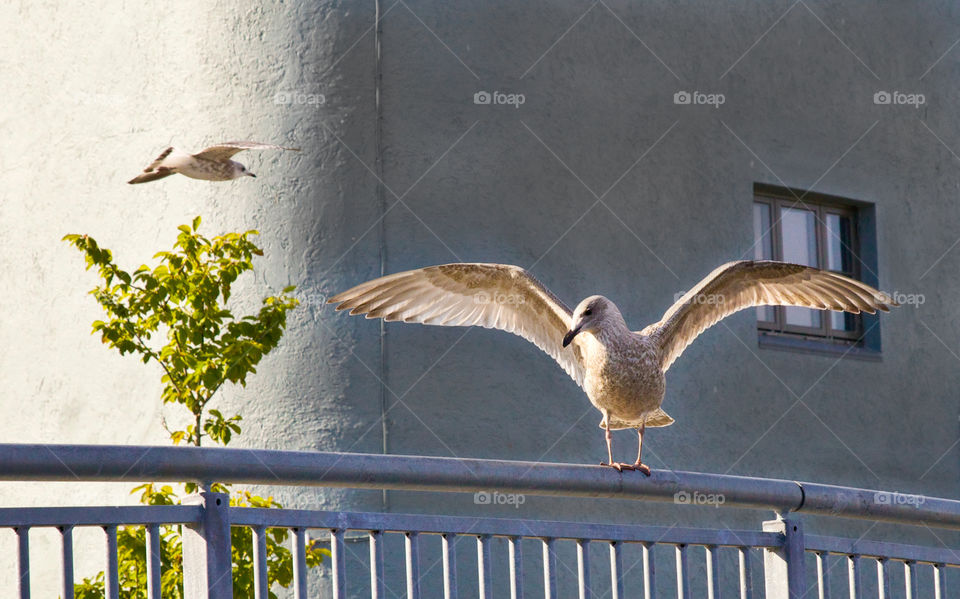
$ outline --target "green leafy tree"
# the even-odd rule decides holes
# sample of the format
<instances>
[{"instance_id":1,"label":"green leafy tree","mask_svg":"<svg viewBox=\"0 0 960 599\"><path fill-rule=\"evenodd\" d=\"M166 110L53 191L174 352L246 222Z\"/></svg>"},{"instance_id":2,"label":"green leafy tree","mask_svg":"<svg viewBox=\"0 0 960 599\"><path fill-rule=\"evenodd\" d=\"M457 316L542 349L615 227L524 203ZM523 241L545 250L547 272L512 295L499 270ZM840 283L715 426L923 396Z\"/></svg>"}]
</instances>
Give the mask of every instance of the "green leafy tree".
<instances>
[{"instance_id":1,"label":"green leafy tree","mask_svg":"<svg viewBox=\"0 0 960 599\"><path fill-rule=\"evenodd\" d=\"M201 446L204 439L225 446L241 431L241 414L225 415L210 405L219 389L227 381L245 386L248 375L255 373L260 360L278 345L286 327L286 313L297 306L297 300L289 295L295 287L286 287L280 295L264 298L258 313L236 318L227 306L233 284L241 274L253 269L252 258L263 253L249 238L258 232L230 233L209 239L199 234L200 216L189 225L181 225L172 251L161 251L153 257L160 262L153 269L144 264L131 273L115 264L112 253L87 235L68 234L64 239L85 254L87 269L96 268L103 282L90 292L106 313L107 319L93 322L93 331L104 343L124 354L137 354L145 364L155 360L162 368L162 402L182 406L190 415L183 429L171 429L164 423L173 443ZM122 597L146 598L145 530L141 527L120 527L117 534ZM179 526L161 527L161 595L176 599L182 598L182 556ZM251 530L235 527L232 536L235 596L253 596L253 556ZM267 529L268 582L287 587L292 583L292 556L285 544L290 534L284 529ZM173 487L148 483L132 489L146 505L174 505L181 499ZM267 508L283 507L271 497L263 498L238 490L231 495L231 506ZM103 571L75 586L77 599L88 599L104 597ZM318 566L329 551L313 545L307 552L307 565ZM212 490L230 493L230 485L214 484ZM182 485L185 494L197 491L195 482Z\"/></svg>"}]
</instances>

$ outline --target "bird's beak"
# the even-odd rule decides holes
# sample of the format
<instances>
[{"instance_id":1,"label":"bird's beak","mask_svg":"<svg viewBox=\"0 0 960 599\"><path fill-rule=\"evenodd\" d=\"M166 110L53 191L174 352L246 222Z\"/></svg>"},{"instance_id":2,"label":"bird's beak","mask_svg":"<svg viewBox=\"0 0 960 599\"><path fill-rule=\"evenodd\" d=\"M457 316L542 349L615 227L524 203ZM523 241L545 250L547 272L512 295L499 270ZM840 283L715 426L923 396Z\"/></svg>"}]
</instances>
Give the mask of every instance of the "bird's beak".
<instances>
[{"instance_id":1,"label":"bird's beak","mask_svg":"<svg viewBox=\"0 0 960 599\"><path fill-rule=\"evenodd\" d=\"M256 175L250 172L247 172L246 174L251 177L257 178L256 177Z\"/></svg>"},{"instance_id":2,"label":"bird's beak","mask_svg":"<svg viewBox=\"0 0 960 599\"><path fill-rule=\"evenodd\" d=\"M580 325L569 331L565 335L562 341L562 345L564 348L568 346L576 335L581 331L582 325Z\"/></svg>"}]
</instances>

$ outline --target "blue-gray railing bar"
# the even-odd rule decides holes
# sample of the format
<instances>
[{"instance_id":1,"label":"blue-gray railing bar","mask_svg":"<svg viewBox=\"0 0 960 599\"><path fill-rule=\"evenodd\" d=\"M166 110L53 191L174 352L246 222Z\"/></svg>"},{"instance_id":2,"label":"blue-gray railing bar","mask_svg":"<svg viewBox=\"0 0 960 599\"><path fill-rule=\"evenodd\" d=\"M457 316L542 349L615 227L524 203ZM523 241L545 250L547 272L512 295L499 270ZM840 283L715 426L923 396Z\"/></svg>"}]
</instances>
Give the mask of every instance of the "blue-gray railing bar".
<instances>
[{"instance_id":1,"label":"blue-gray railing bar","mask_svg":"<svg viewBox=\"0 0 960 599\"><path fill-rule=\"evenodd\" d=\"M586 538L597 540L618 540L628 542L656 542L704 546L713 545L732 547L747 545L758 547L777 547L783 542L777 534L758 531L634 525L618 525L566 522L410 514L349 512L254 508L230 508L230 523L236 526L253 526L260 525L290 528L299 527L323 529L341 528L347 530L395 532L415 531L434 534L452 533L476 536L486 534L501 537L557 538L567 540Z\"/></svg>"},{"instance_id":2,"label":"blue-gray railing bar","mask_svg":"<svg viewBox=\"0 0 960 599\"><path fill-rule=\"evenodd\" d=\"M829 599L830 588L829 585L829 570L826 559L829 554L827 552L815 551L818 592L819 599Z\"/></svg>"},{"instance_id":3,"label":"blue-gray railing bar","mask_svg":"<svg viewBox=\"0 0 960 599\"><path fill-rule=\"evenodd\" d=\"M885 558L876 559L877 569L878 591L879 599L891 599L891 588L889 570L889 561Z\"/></svg>"},{"instance_id":4,"label":"blue-gray railing bar","mask_svg":"<svg viewBox=\"0 0 960 599\"><path fill-rule=\"evenodd\" d=\"M724 497L726 507L759 508L944 527L960 528L960 501L910 495L911 501L899 501L900 493L889 493L893 500L882 501L883 493L873 490L782 480L676 471L656 470L649 478L634 472L619 473L612 469L582 465L409 456L180 447L0 444L0 480L33 481L183 481L361 488L373 489L471 492L495 489L503 492L576 497L609 497L653 501L674 501L677 494L709 491Z\"/></svg>"},{"instance_id":5,"label":"blue-gray railing bar","mask_svg":"<svg viewBox=\"0 0 960 599\"><path fill-rule=\"evenodd\" d=\"M934 581L935 599L946 599L945 567L941 565L934 565Z\"/></svg>"},{"instance_id":6,"label":"blue-gray railing bar","mask_svg":"<svg viewBox=\"0 0 960 599\"><path fill-rule=\"evenodd\" d=\"M254 585L255 599L268 599L269 588L268 583L267 556L267 535L266 526L257 526L251 527L251 531L254 551L253 561L254 573Z\"/></svg>"},{"instance_id":7,"label":"blue-gray railing bar","mask_svg":"<svg viewBox=\"0 0 960 599\"><path fill-rule=\"evenodd\" d=\"M778 547L766 548L764 552L764 569L765 597L805 597L807 592L805 572L804 568L805 550L802 522L793 516L785 518L781 516L775 520L763 522L762 528L766 532L782 535L782 542Z\"/></svg>"},{"instance_id":8,"label":"blue-gray railing bar","mask_svg":"<svg viewBox=\"0 0 960 599\"><path fill-rule=\"evenodd\" d=\"M749 553L749 547L738 547L740 599L752 599L753 595L752 590L752 568Z\"/></svg>"},{"instance_id":9,"label":"blue-gray railing bar","mask_svg":"<svg viewBox=\"0 0 960 599\"><path fill-rule=\"evenodd\" d=\"M862 599L861 569L860 558L858 555L851 555L847 557L848 569L848 575L849 595L850 599Z\"/></svg>"},{"instance_id":10,"label":"blue-gray railing bar","mask_svg":"<svg viewBox=\"0 0 960 599\"><path fill-rule=\"evenodd\" d=\"M611 576L611 599L625 599L622 577L622 572L623 568L622 561L622 544L616 541L611 541L609 547L610 574Z\"/></svg>"},{"instance_id":11,"label":"blue-gray railing bar","mask_svg":"<svg viewBox=\"0 0 960 599\"><path fill-rule=\"evenodd\" d=\"M523 566L521 537L512 536L508 538L508 552L511 599L523 599L523 591L522 587L523 573Z\"/></svg>"},{"instance_id":12,"label":"blue-gray railing bar","mask_svg":"<svg viewBox=\"0 0 960 599\"><path fill-rule=\"evenodd\" d=\"M690 599L689 569L687 544L680 544L675 546L676 560L676 577L677 595L678 599Z\"/></svg>"},{"instance_id":13,"label":"blue-gray railing bar","mask_svg":"<svg viewBox=\"0 0 960 599\"><path fill-rule=\"evenodd\" d=\"M74 595L74 579L73 556L73 526L61 526L59 528L61 535L61 563L62 567L61 574L61 599L73 599Z\"/></svg>"},{"instance_id":14,"label":"blue-gray railing bar","mask_svg":"<svg viewBox=\"0 0 960 599\"><path fill-rule=\"evenodd\" d=\"M478 595L479 599L492 599L493 595L492 578L492 562L491 545L490 541L492 537L489 535L478 535L477 540L478 585Z\"/></svg>"},{"instance_id":15,"label":"blue-gray railing bar","mask_svg":"<svg viewBox=\"0 0 960 599\"><path fill-rule=\"evenodd\" d=\"M29 551L29 526L19 526L14 529L17 539L18 546L17 557L18 583L18 597L21 599L30 599L30 574Z\"/></svg>"},{"instance_id":16,"label":"blue-gray railing bar","mask_svg":"<svg viewBox=\"0 0 960 599\"><path fill-rule=\"evenodd\" d=\"M543 561L544 595L546 599L557 599L558 595L558 574L557 570L556 541L554 538L544 538L542 541Z\"/></svg>"},{"instance_id":17,"label":"blue-gray railing bar","mask_svg":"<svg viewBox=\"0 0 960 599\"><path fill-rule=\"evenodd\" d=\"M589 544L589 540L580 539L576 541L577 548L578 588L578 593L579 599L592 599L590 588Z\"/></svg>"},{"instance_id":18,"label":"blue-gray railing bar","mask_svg":"<svg viewBox=\"0 0 960 599\"><path fill-rule=\"evenodd\" d=\"M370 573L371 599L386 599L384 582L383 578L384 574L384 555L383 534L379 531L370 531L368 537L369 541ZM443 544L446 551L446 539ZM445 566L445 576L446 574L446 564Z\"/></svg>"},{"instance_id":19,"label":"blue-gray railing bar","mask_svg":"<svg viewBox=\"0 0 960 599\"><path fill-rule=\"evenodd\" d=\"M159 524L153 523L146 526L147 579L147 595L148 599L161 599L161 537ZM195 508L196 513L196 517L195 521L199 521L199 508Z\"/></svg>"},{"instance_id":20,"label":"blue-gray railing bar","mask_svg":"<svg viewBox=\"0 0 960 599\"><path fill-rule=\"evenodd\" d=\"M184 564L193 564L191 568L184 567L184 599L230 599L232 595L232 564L229 495L207 491L203 491L183 499L184 504L199 506L201 509L199 522L182 526L182 555Z\"/></svg>"},{"instance_id":21,"label":"blue-gray railing bar","mask_svg":"<svg viewBox=\"0 0 960 599\"><path fill-rule=\"evenodd\" d=\"M919 599L919 582L917 578L916 566L916 562L904 562L905 599Z\"/></svg>"},{"instance_id":22,"label":"blue-gray railing bar","mask_svg":"<svg viewBox=\"0 0 960 599\"><path fill-rule=\"evenodd\" d=\"M716 546L705 546L706 557L707 591L707 599L719 599L719 563L716 551Z\"/></svg>"},{"instance_id":23,"label":"blue-gray railing bar","mask_svg":"<svg viewBox=\"0 0 960 599\"><path fill-rule=\"evenodd\" d=\"M949 564L955 566L960 566L960 553L953 549L900 544L887 542L863 540L855 540L829 536L813 535L805 535L806 547L807 551L818 553L822 552L838 555L855 555L877 559L881 558L890 559L906 563L913 562L933 565L942 564Z\"/></svg>"},{"instance_id":24,"label":"blue-gray railing bar","mask_svg":"<svg viewBox=\"0 0 960 599\"><path fill-rule=\"evenodd\" d=\"M293 543L292 552L295 599L308 599L308 589L306 559L306 550L307 544L306 529L302 527L293 528L292 543ZM344 566L345 561L342 530L334 530L330 536L332 558L331 563L334 572L333 591L333 599L346 599Z\"/></svg>"},{"instance_id":25,"label":"blue-gray railing bar","mask_svg":"<svg viewBox=\"0 0 960 599\"><path fill-rule=\"evenodd\" d=\"M62 507L0 508L0 527L6 528L29 527L58 527L70 525L79 526L130 525L174 524L191 524L199 522L201 511L200 506L142 506Z\"/></svg>"},{"instance_id":26,"label":"blue-gray railing bar","mask_svg":"<svg viewBox=\"0 0 960 599\"><path fill-rule=\"evenodd\" d=\"M407 532L405 535L406 578L407 594L407 599L420 599L420 569L419 536L418 532Z\"/></svg>"},{"instance_id":27,"label":"blue-gray railing bar","mask_svg":"<svg viewBox=\"0 0 960 599\"><path fill-rule=\"evenodd\" d=\"M654 542L643 542L642 547L643 569L644 599L655 599L656 589L656 576L655 559L653 551Z\"/></svg>"},{"instance_id":28,"label":"blue-gray railing bar","mask_svg":"<svg viewBox=\"0 0 960 599\"><path fill-rule=\"evenodd\" d=\"M442 557L443 563L442 567L444 599L457 599L457 586L456 561L455 547L456 536L452 534L442 534ZM374 595L374 599L382 598L382 593L379 595Z\"/></svg>"},{"instance_id":29,"label":"blue-gray railing bar","mask_svg":"<svg viewBox=\"0 0 960 599\"><path fill-rule=\"evenodd\" d=\"M105 573L107 579L105 583L105 591L106 599L120 599L119 588L118 553L117 525L107 525L103 527L106 537L106 566Z\"/></svg>"}]
</instances>

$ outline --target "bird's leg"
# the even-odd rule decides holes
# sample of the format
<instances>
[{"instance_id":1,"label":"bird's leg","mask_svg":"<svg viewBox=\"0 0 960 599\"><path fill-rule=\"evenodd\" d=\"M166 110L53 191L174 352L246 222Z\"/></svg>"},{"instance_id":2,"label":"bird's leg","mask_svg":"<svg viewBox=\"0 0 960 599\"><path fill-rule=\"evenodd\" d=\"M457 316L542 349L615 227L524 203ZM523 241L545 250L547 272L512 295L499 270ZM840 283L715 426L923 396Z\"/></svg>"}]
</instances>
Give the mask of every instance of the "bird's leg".
<instances>
[{"instance_id":1,"label":"bird's leg","mask_svg":"<svg viewBox=\"0 0 960 599\"><path fill-rule=\"evenodd\" d=\"M604 411L603 425L605 430L605 437L608 453L608 462L599 464L602 466L606 466L614 468L620 472L624 470L633 470L637 469L636 466L619 462L614 462L612 455L612 434L609 425L609 413Z\"/></svg>"},{"instance_id":2,"label":"bird's leg","mask_svg":"<svg viewBox=\"0 0 960 599\"><path fill-rule=\"evenodd\" d=\"M638 442L638 453L636 462L632 467L648 476L652 475L651 474L650 468L642 463L641 457L642 457L643 438L645 430L645 422L641 427L637 429L639 439Z\"/></svg>"}]
</instances>

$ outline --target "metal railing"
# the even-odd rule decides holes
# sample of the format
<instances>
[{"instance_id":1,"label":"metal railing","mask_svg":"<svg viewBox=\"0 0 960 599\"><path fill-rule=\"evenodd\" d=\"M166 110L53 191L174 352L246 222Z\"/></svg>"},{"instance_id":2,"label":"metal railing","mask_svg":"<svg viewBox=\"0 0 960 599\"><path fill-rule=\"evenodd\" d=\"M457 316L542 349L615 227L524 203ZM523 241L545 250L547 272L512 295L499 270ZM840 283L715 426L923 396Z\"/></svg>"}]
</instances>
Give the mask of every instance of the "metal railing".
<instances>
[{"instance_id":1,"label":"metal railing","mask_svg":"<svg viewBox=\"0 0 960 599\"><path fill-rule=\"evenodd\" d=\"M923 588L938 599L959 596L947 593L947 568L960 568L960 555L949 548L804 535L802 513L960 530L960 501L794 481L656 470L650 478L592 466L406 456L204 448L53 445L0 445L0 481L132 481L230 483L472 493L491 489L516 494L676 502L678 498L709 494L723 497L723 506L773 510L777 516L758 531L558 522L540 520L230 507L227 495L203 491L179 506L0 508L0 527L16 531L19 598L30 597L30 530L39 527L56 527L62 540L61 598L73 598L73 531L79 527L101 527L106 535L106 598L118 598L117 526L146 526L148 598L160 598L159 526L183 524L184 591L187 599L232 597L231 526L252 528L256 598L267 598L266 529L283 527L293 532L294 595L299 599L308 597L305 549L319 540L330 548L328 592L335 598L366 595L381 599L388 593L386 568L401 569L408 599L430 596L456 597L464 584L474 587L482 599L492 598L496 584L517 599L533 586L548 599L577 592L580 598L607 596L622 599L629 569L623 568L624 554L639 553L637 582L645 597L727 597L780 599L831 596L831 572L839 562L847 562L846 593L852 599L865 597L864 560L877 564L876 596L892 598L893 563L903 564L902 596L916 599ZM476 539L476 580L458 579L457 543L465 538ZM440 573L421 569L421 550L428 551L427 539L439 555ZM692 579L691 550L703 547L703 579ZM664 550L673 550L673 582L665 579L661 570ZM607 554L600 579L592 548ZM762 577L753 577L757 555L762 553ZM360 556L350 545L366 543L368 556ZM384 558L403 553L402 565ZM402 551L387 547L402 539ZM629 596L639 596L631 581Z\"/></svg>"}]
</instances>

